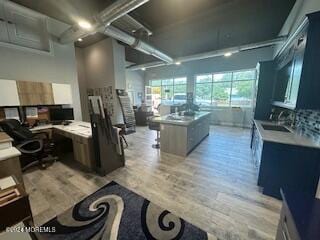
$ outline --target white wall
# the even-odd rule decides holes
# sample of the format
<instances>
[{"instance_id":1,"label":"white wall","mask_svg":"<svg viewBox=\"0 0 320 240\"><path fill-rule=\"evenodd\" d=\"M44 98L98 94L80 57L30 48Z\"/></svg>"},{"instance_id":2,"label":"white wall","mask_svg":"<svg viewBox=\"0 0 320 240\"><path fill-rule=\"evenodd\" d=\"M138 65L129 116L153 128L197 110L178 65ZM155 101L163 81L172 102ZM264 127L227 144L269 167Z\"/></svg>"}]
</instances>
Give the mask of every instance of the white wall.
<instances>
[{"instance_id":1,"label":"white wall","mask_svg":"<svg viewBox=\"0 0 320 240\"><path fill-rule=\"evenodd\" d=\"M53 55L44 54L23 50L16 48L9 48L0 45L0 79L20 80L27 81L36 81L45 82L64 83L71 84L72 88L73 103L75 118L79 120L82 120L79 90L76 67L75 50L73 44L62 45L57 42L56 37L60 35L68 26L53 19L48 19L48 25L49 31L51 35L53 47Z\"/></svg>"},{"instance_id":2,"label":"white wall","mask_svg":"<svg viewBox=\"0 0 320 240\"><path fill-rule=\"evenodd\" d=\"M86 75L84 59L84 54L82 49L76 47L75 50L77 62L77 66L78 80L79 85L80 99L82 111L82 117L83 121L85 121L90 122L89 111L88 101L87 92L87 88Z\"/></svg>"},{"instance_id":3,"label":"white wall","mask_svg":"<svg viewBox=\"0 0 320 240\"><path fill-rule=\"evenodd\" d=\"M86 76L87 88L98 88L102 87L109 86L115 87L114 76L114 69L113 54L112 39L109 38L83 49L84 64Z\"/></svg>"},{"instance_id":4,"label":"white wall","mask_svg":"<svg viewBox=\"0 0 320 240\"><path fill-rule=\"evenodd\" d=\"M298 27L302 22L307 14L318 11L320 11L320 1L318 0L297 0L285 23L282 28L279 34L279 36L287 35L291 35ZM279 47L275 49L274 55L276 55L279 49L280 49L280 45Z\"/></svg>"},{"instance_id":5,"label":"white wall","mask_svg":"<svg viewBox=\"0 0 320 240\"><path fill-rule=\"evenodd\" d=\"M148 69L145 74L146 84L150 80L168 78L176 76L187 76L188 82L188 92L194 92L194 87L195 75L205 73L210 73L255 68L259 61L273 60L274 47L269 47L237 53L228 58L224 57L219 57L185 63L179 66L174 65ZM211 123L216 124L236 126L245 126L247 127L251 125L252 112L252 108L248 108L240 110L237 108L232 108L229 107L225 108L211 108L212 114Z\"/></svg>"},{"instance_id":6,"label":"white wall","mask_svg":"<svg viewBox=\"0 0 320 240\"><path fill-rule=\"evenodd\" d=\"M126 75L125 66L126 68L125 50L124 46L119 44L118 43L117 41L113 40L113 52L114 70L114 74L115 88L117 89L121 89L125 90L126 88Z\"/></svg>"},{"instance_id":7,"label":"white wall","mask_svg":"<svg viewBox=\"0 0 320 240\"><path fill-rule=\"evenodd\" d=\"M124 47L111 38L107 38L81 50L77 48L78 70L79 77L81 84L82 105L84 106L84 118L89 120L89 114L86 107L88 103L87 96L87 88L102 88L111 86L114 91L113 97L114 114L111 119L113 124L122 123L123 119L119 102L116 96L115 89L126 89L125 58L125 54Z\"/></svg>"},{"instance_id":8,"label":"white wall","mask_svg":"<svg viewBox=\"0 0 320 240\"><path fill-rule=\"evenodd\" d=\"M134 99L133 100L132 104L135 105L141 105L141 101L144 97L144 73L140 71L128 71L127 69L126 74L126 90L129 94L132 93ZM142 99L139 99L138 97L138 93L142 93Z\"/></svg>"}]
</instances>

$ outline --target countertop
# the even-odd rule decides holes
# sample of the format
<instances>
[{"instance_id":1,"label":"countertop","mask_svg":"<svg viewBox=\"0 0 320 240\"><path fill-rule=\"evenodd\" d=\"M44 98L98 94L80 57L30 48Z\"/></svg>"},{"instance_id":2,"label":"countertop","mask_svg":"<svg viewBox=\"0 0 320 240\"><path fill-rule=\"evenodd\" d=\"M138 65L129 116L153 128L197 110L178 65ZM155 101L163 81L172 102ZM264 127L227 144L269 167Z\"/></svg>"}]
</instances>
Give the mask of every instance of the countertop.
<instances>
[{"instance_id":1,"label":"countertop","mask_svg":"<svg viewBox=\"0 0 320 240\"><path fill-rule=\"evenodd\" d=\"M92 133L91 124L88 122L76 121L72 121L72 123L68 125L64 126L65 125L54 125L50 124L46 125L42 125L29 129L33 132L39 131L47 129L56 129L71 133L82 137L88 138L92 137Z\"/></svg>"},{"instance_id":2,"label":"countertop","mask_svg":"<svg viewBox=\"0 0 320 240\"><path fill-rule=\"evenodd\" d=\"M8 135L4 132L0 132L0 143L11 142L14 140Z\"/></svg>"},{"instance_id":3,"label":"countertop","mask_svg":"<svg viewBox=\"0 0 320 240\"><path fill-rule=\"evenodd\" d=\"M276 124L271 122L265 121L254 120L256 126L259 134L263 141L265 141L279 143L292 145L305 147L316 148L320 149L320 142L315 142L311 139L299 132L292 129L288 127L285 127L291 132L284 132L268 130L264 130L261 124L276 125Z\"/></svg>"},{"instance_id":4,"label":"countertop","mask_svg":"<svg viewBox=\"0 0 320 240\"><path fill-rule=\"evenodd\" d=\"M161 124L169 124L174 125L187 126L196 121L211 114L210 112L196 112L194 116L180 116L175 114L171 114L163 116L151 118L153 122L157 122Z\"/></svg>"},{"instance_id":5,"label":"countertop","mask_svg":"<svg viewBox=\"0 0 320 240\"><path fill-rule=\"evenodd\" d=\"M68 125L64 126L65 125L53 125L51 124L38 126L31 129L30 130L34 132L43 130L48 129L57 129L86 138L91 138L92 136L91 124L87 122L76 121L72 121L72 123ZM4 160L21 155L20 151L19 151L14 147L9 147L2 150L0 150L0 161ZM3 135L3 142L5 138L7 142L8 141L12 141L13 140L9 137L5 137L5 135ZM1 144L1 140L0 138L0 142Z\"/></svg>"},{"instance_id":6,"label":"countertop","mask_svg":"<svg viewBox=\"0 0 320 240\"><path fill-rule=\"evenodd\" d=\"M53 128L57 129L77 135L83 137L87 138L91 138L92 136L92 134L91 123L86 122L74 121L70 124L65 126L63 125L53 125Z\"/></svg>"},{"instance_id":7,"label":"countertop","mask_svg":"<svg viewBox=\"0 0 320 240\"><path fill-rule=\"evenodd\" d=\"M7 149L0 150L0 161L15 157L19 156L21 155L20 151L18 151L15 147L11 147L9 148L5 148Z\"/></svg>"},{"instance_id":8,"label":"countertop","mask_svg":"<svg viewBox=\"0 0 320 240\"><path fill-rule=\"evenodd\" d=\"M13 139L5 133L4 132L0 132L0 146L1 144L0 151L0 161L15 157L21 155L20 151L19 151L14 147L12 147L11 141L12 143Z\"/></svg>"}]
</instances>

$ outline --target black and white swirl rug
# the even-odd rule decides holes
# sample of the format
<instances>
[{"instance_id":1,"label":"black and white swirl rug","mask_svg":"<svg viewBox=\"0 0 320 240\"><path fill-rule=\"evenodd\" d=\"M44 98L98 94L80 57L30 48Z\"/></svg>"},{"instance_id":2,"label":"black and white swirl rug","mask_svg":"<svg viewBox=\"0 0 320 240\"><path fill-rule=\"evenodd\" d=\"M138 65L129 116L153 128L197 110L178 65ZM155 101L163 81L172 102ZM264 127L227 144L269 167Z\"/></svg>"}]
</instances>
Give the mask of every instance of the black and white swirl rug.
<instances>
[{"instance_id":1,"label":"black and white swirl rug","mask_svg":"<svg viewBox=\"0 0 320 240\"><path fill-rule=\"evenodd\" d=\"M83 200L65 212L49 221L42 226L47 227L54 227L56 232L42 234L45 239L52 240L85 240L89 239L96 240L120 240L153 239L161 240L186 239L195 240L212 239L207 233L176 216L120 185L114 182L111 182Z\"/></svg>"}]
</instances>

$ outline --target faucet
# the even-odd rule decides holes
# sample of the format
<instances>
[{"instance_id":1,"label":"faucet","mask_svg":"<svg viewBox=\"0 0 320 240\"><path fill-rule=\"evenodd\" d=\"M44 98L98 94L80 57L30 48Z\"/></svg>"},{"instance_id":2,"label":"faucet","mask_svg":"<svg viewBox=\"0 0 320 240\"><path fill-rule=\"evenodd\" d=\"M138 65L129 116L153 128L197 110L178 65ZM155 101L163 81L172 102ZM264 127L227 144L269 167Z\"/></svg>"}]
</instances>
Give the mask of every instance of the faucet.
<instances>
[{"instance_id":1,"label":"faucet","mask_svg":"<svg viewBox=\"0 0 320 240\"><path fill-rule=\"evenodd\" d=\"M284 120L281 120L282 116L286 111L284 110L280 112L277 118L277 121L280 126L280 123L281 121L285 122L285 118Z\"/></svg>"},{"instance_id":2,"label":"faucet","mask_svg":"<svg viewBox=\"0 0 320 240\"><path fill-rule=\"evenodd\" d=\"M269 119L272 123L274 121L275 113L275 109L272 109L270 115L269 114Z\"/></svg>"},{"instance_id":3,"label":"faucet","mask_svg":"<svg viewBox=\"0 0 320 240\"><path fill-rule=\"evenodd\" d=\"M279 125L284 124L282 125L287 125L291 127L293 127L295 124L295 113L293 112L289 112L289 115L287 110L282 110L284 111L281 111L277 118L277 124ZM286 113L287 115L283 117L283 115L285 115Z\"/></svg>"}]
</instances>

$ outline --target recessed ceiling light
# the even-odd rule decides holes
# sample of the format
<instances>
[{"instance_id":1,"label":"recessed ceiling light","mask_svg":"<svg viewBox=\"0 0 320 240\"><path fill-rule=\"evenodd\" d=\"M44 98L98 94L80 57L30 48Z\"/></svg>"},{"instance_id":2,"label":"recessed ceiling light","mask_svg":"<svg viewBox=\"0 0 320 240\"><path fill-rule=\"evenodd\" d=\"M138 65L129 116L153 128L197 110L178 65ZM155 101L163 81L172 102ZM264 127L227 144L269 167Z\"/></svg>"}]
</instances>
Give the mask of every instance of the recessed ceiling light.
<instances>
[{"instance_id":1,"label":"recessed ceiling light","mask_svg":"<svg viewBox=\"0 0 320 240\"><path fill-rule=\"evenodd\" d=\"M145 68L141 68L142 71L145 71L147 69Z\"/></svg>"},{"instance_id":2,"label":"recessed ceiling light","mask_svg":"<svg viewBox=\"0 0 320 240\"><path fill-rule=\"evenodd\" d=\"M174 64L178 65L181 65L181 62L177 62Z\"/></svg>"},{"instance_id":3,"label":"recessed ceiling light","mask_svg":"<svg viewBox=\"0 0 320 240\"><path fill-rule=\"evenodd\" d=\"M78 41L81 42L84 40L81 38L79 38Z\"/></svg>"},{"instance_id":4,"label":"recessed ceiling light","mask_svg":"<svg viewBox=\"0 0 320 240\"><path fill-rule=\"evenodd\" d=\"M231 52L228 52L224 54L225 57L229 57L233 55L232 54Z\"/></svg>"},{"instance_id":5,"label":"recessed ceiling light","mask_svg":"<svg viewBox=\"0 0 320 240\"><path fill-rule=\"evenodd\" d=\"M78 22L78 25L82 28L86 30L88 30L92 28L92 26L89 22L85 21L82 21Z\"/></svg>"}]
</instances>

